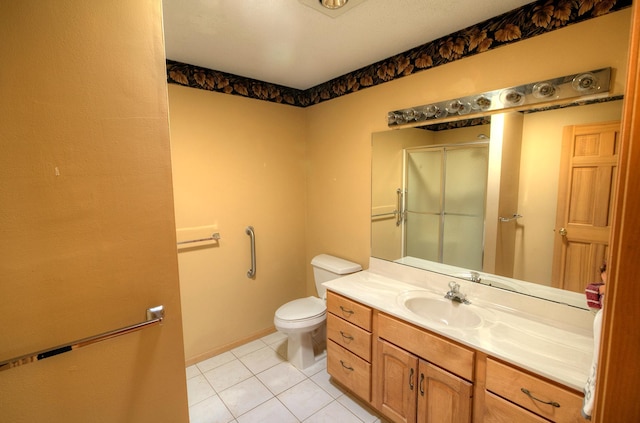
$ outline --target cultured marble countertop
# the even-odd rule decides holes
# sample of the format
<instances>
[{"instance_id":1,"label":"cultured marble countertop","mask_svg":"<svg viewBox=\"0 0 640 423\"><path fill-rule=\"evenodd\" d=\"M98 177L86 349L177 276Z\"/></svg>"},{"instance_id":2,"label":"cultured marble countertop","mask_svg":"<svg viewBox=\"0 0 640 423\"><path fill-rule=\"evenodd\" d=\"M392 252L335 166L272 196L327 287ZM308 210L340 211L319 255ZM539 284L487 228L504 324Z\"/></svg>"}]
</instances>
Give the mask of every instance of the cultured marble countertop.
<instances>
[{"instance_id":1,"label":"cultured marble countertop","mask_svg":"<svg viewBox=\"0 0 640 423\"><path fill-rule=\"evenodd\" d=\"M497 302L494 294L490 291L461 282L461 293L466 291L471 304L454 304L458 307L468 307L482 318L482 323L473 327L452 327L415 314L403 305L401 299L411 291L423 291L434 298L441 298L448 289L447 284L453 278L436 275L427 283L407 283L370 271L363 271L324 283L327 289L410 323L424 328L494 357L498 358L582 392L590 368L594 348L592 331L589 324L575 325L570 318L565 319L554 304L539 300L525 300L538 302L521 309L511 308L510 301L504 302L504 294L497 295L502 302Z\"/></svg>"}]
</instances>

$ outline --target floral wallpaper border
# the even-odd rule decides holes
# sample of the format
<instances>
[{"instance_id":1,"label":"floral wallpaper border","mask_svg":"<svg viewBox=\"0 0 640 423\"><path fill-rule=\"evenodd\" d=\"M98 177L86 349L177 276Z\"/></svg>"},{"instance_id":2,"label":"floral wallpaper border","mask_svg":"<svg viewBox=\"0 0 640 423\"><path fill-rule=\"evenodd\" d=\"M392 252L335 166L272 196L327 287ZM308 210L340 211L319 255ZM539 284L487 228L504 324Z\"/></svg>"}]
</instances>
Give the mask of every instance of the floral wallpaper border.
<instances>
[{"instance_id":1,"label":"floral wallpaper border","mask_svg":"<svg viewBox=\"0 0 640 423\"><path fill-rule=\"evenodd\" d=\"M335 98L457 60L552 31L576 23L630 7L633 0L540 0L446 36L305 90L300 90L179 62L167 60L167 82L190 87L301 107L305 107Z\"/></svg>"}]
</instances>

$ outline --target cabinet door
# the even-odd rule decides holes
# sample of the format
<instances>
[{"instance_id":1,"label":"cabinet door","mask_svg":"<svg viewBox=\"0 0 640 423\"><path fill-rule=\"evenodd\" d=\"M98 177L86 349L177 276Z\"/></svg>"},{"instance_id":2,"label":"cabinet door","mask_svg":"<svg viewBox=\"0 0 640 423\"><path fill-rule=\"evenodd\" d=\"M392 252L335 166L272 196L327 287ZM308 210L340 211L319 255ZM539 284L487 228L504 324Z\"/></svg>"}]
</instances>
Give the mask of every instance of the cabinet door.
<instances>
[{"instance_id":1,"label":"cabinet door","mask_svg":"<svg viewBox=\"0 0 640 423\"><path fill-rule=\"evenodd\" d=\"M472 384L442 369L420 359L419 368L417 422L422 423L469 423L471 419Z\"/></svg>"},{"instance_id":2,"label":"cabinet door","mask_svg":"<svg viewBox=\"0 0 640 423\"><path fill-rule=\"evenodd\" d=\"M378 349L376 365L379 369L379 378L374 388L378 390L376 408L384 414L387 418L396 423L414 423L416 419L416 399L418 364L417 357L383 340L378 340Z\"/></svg>"}]
</instances>

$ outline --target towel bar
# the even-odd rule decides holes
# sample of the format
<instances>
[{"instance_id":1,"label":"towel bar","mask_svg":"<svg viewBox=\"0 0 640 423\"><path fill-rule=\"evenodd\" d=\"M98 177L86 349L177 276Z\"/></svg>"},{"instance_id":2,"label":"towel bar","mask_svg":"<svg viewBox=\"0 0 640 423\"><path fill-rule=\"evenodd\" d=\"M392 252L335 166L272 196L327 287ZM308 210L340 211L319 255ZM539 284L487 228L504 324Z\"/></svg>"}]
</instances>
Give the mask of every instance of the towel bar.
<instances>
[{"instance_id":1,"label":"towel bar","mask_svg":"<svg viewBox=\"0 0 640 423\"><path fill-rule=\"evenodd\" d=\"M97 335L79 340L63 345L18 357L8 360L0 362L0 371L6 370L23 365L32 363L67 352L91 345L92 344L137 331L148 326L160 324L164 318L164 307L161 305L146 310L147 320L139 323Z\"/></svg>"},{"instance_id":2,"label":"towel bar","mask_svg":"<svg viewBox=\"0 0 640 423\"><path fill-rule=\"evenodd\" d=\"M513 216L508 218L503 217L499 217L498 220L503 223L505 222L509 222L523 217L522 215L515 213L517 214L513 214Z\"/></svg>"},{"instance_id":3,"label":"towel bar","mask_svg":"<svg viewBox=\"0 0 640 423\"><path fill-rule=\"evenodd\" d=\"M214 240L216 241L221 239L220 234L218 233L213 233L210 237L206 238L196 239L177 242L177 245L180 245L190 243L191 243Z\"/></svg>"}]
</instances>

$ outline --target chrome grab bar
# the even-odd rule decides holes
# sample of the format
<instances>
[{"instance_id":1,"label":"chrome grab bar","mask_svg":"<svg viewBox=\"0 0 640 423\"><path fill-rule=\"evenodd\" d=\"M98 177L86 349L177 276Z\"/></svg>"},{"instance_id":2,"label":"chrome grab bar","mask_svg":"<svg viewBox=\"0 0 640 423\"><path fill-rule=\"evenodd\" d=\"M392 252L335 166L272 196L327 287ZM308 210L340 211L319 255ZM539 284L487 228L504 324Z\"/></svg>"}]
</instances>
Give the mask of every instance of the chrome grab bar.
<instances>
[{"instance_id":1,"label":"chrome grab bar","mask_svg":"<svg viewBox=\"0 0 640 423\"><path fill-rule=\"evenodd\" d=\"M255 241L255 234L254 229L251 225L246 228L246 234L250 236L251 246L250 245L251 251L251 266L247 273L247 278L251 278L255 277L256 271L256 264Z\"/></svg>"},{"instance_id":2,"label":"chrome grab bar","mask_svg":"<svg viewBox=\"0 0 640 423\"><path fill-rule=\"evenodd\" d=\"M401 188L398 188L396 192L397 192L397 211L396 222L396 226L400 226L402 224L404 216L403 205L403 192Z\"/></svg>"},{"instance_id":3,"label":"chrome grab bar","mask_svg":"<svg viewBox=\"0 0 640 423\"><path fill-rule=\"evenodd\" d=\"M214 233L210 236L211 237L198 239L188 240L177 242L177 245L200 242L207 241L215 240L216 241L220 240L221 238L219 233Z\"/></svg>"},{"instance_id":4,"label":"chrome grab bar","mask_svg":"<svg viewBox=\"0 0 640 423\"><path fill-rule=\"evenodd\" d=\"M164 307L161 305L146 310L147 320L139 323L97 335L79 340L63 345L14 358L0 362L0 371L6 370L23 365L28 364L81 348L109 339L137 331L148 326L160 324L164 318Z\"/></svg>"}]
</instances>

